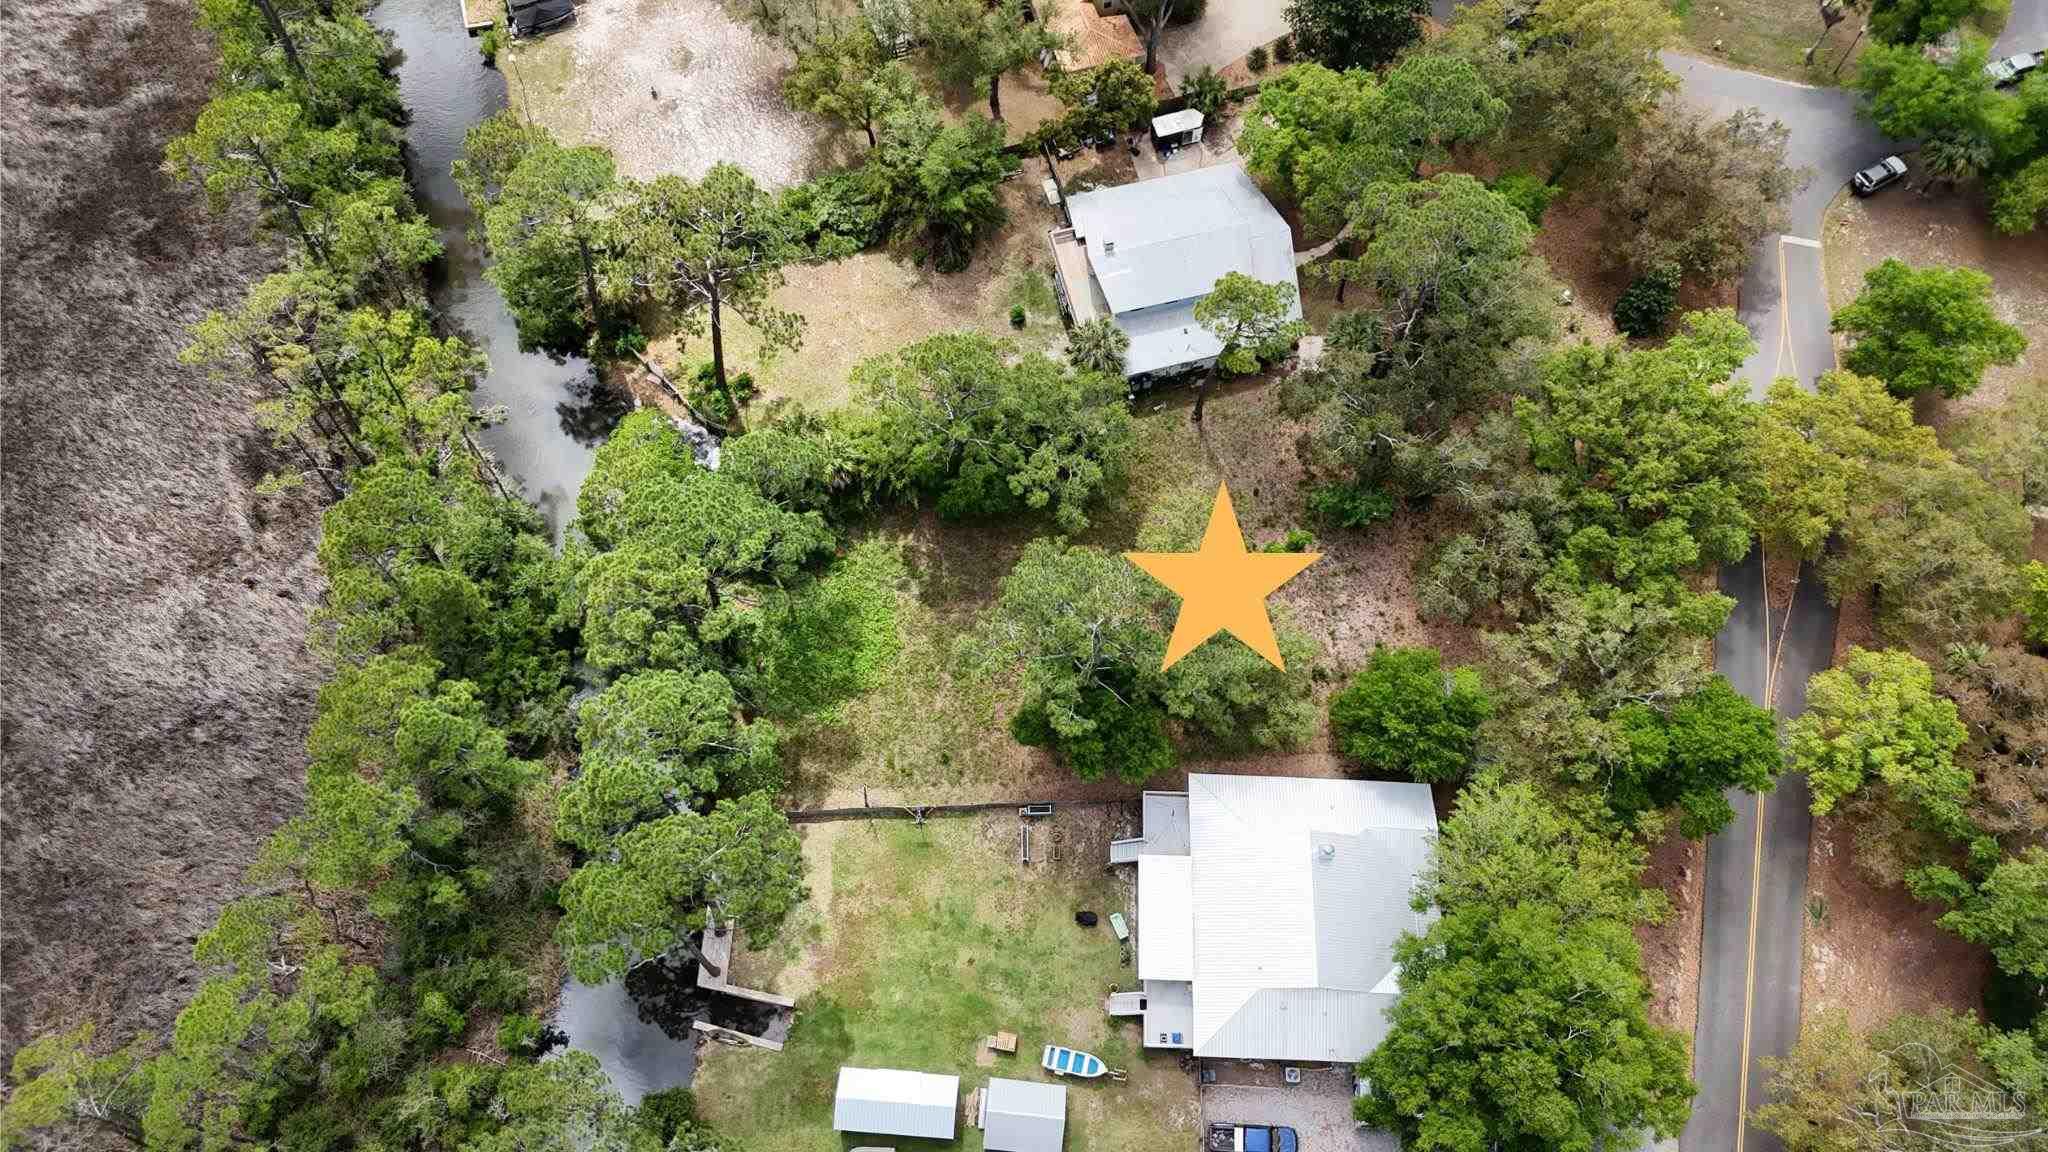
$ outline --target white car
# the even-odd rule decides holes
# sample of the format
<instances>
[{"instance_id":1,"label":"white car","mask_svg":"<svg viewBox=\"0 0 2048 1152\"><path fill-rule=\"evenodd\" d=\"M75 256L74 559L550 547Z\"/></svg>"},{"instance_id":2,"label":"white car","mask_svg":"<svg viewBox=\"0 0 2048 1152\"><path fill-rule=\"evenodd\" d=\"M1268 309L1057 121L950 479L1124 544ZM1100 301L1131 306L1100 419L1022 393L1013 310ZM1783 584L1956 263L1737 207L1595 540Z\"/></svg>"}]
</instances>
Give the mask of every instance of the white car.
<instances>
[{"instance_id":1,"label":"white car","mask_svg":"<svg viewBox=\"0 0 2048 1152\"><path fill-rule=\"evenodd\" d=\"M2023 52L2005 58L1987 63L1985 69L1996 87L2005 87L2019 83L2028 74L2043 64L2043 52Z\"/></svg>"}]
</instances>

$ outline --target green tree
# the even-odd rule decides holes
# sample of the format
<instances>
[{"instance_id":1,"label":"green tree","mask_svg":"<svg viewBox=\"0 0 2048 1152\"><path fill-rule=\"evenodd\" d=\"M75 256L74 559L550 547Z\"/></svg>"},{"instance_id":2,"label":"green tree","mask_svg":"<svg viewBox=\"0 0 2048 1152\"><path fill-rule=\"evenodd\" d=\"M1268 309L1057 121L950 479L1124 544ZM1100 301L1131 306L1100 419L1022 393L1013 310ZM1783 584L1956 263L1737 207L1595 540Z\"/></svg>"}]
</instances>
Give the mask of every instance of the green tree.
<instances>
[{"instance_id":1,"label":"green tree","mask_svg":"<svg viewBox=\"0 0 2048 1152\"><path fill-rule=\"evenodd\" d=\"M1939 919L1941 926L1970 941L1988 948L2002 971L2037 981L2048 980L2048 848L2033 844L2016 856L2007 857L1995 865L1977 888L1951 903L1957 905ZM1916 895L1928 896L1927 885L1915 884ZM1951 893L1959 877L1948 872Z\"/></svg>"},{"instance_id":2,"label":"green tree","mask_svg":"<svg viewBox=\"0 0 2048 1152\"><path fill-rule=\"evenodd\" d=\"M1639 276L1670 263L1704 283L1722 283L1740 272L1763 237L1787 227L1785 201L1811 180L1811 170L1791 168L1786 161L1789 130L1755 109L1743 109L1716 121L1697 111L1665 103L1643 116L1624 137L1615 178L1606 183L1610 227L1630 240L1609 247L1609 258Z\"/></svg>"},{"instance_id":3,"label":"green tree","mask_svg":"<svg viewBox=\"0 0 2048 1152\"><path fill-rule=\"evenodd\" d=\"M1354 225L1368 240L1356 259L1330 261L1323 275L1362 281L1373 290L1376 309L1331 323L1322 364L1304 377L1299 393L1319 399L1320 415L1307 460L1319 473L1339 468L1353 485L1419 498L1432 495L1450 481L1469 448L1460 421L1512 387L1509 377L1556 329L1555 286L1529 248L1533 232L1522 212L1469 176L1446 173L1423 182L1375 183L1352 209Z\"/></svg>"},{"instance_id":4,"label":"green tree","mask_svg":"<svg viewBox=\"0 0 2048 1152\"><path fill-rule=\"evenodd\" d=\"M1077 372L1095 373L1115 379L1123 379L1130 338L1112 317L1104 316L1073 327L1069 333L1067 359Z\"/></svg>"},{"instance_id":5,"label":"green tree","mask_svg":"<svg viewBox=\"0 0 2048 1152\"><path fill-rule=\"evenodd\" d=\"M942 516L990 516L1022 509L1050 510L1063 531L1078 531L1088 523L1084 508L1097 493L1121 480L1134 440L1134 424L1123 399L1121 379L1070 371L1043 354L1020 354L1011 344L971 332L938 335L890 355L863 362L853 372L854 388L875 410L865 453L872 480L883 485L935 493Z\"/></svg>"},{"instance_id":6,"label":"green tree","mask_svg":"<svg viewBox=\"0 0 2048 1152\"><path fill-rule=\"evenodd\" d=\"M911 20L942 80L961 89L985 85L991 119L1001 123L1000 84L1003 75L1040 60L1041 55L1059 46L1059 40L1043 21L1027 18L1024 0L1001 0L991 5L978 0L915 0Z\"/></svg>"},{"instance_id":7,"label":"green tree","mask_svg":"<svg viewBox=\"0 0 2048 1152\"><path fill-rule=\"evenodd\" d=\"M742 423L743 401L734 393L724 360L723 323L728 308L757 330L764 354L801 345L803 317L772 305L770 295L784 282L782 268L800 256L775 199L735 165L721 162L695 183L676 176L661 176L649 184L629 186L616 226L622 239L620 255L609 265L608 278L618 296L644 296L662 304L692 336L710 333L713 374L733 413L735 429Z\"/></svg>"},{"instance_id":8,"label":"green tree","mask_svg":"<svg viewBox=\"0 0 2048 1152\"><path fill-rule=\"evenodd\" d=\"M1250 172L1299 205L1317 232L1333 232L1348 218L1350 206L1363 189L1377 179L1406 179L1413 165L1406 141L1391 136L1386 97L1373 73L1363 70L1337 71L1312 62L1294 66L1265 81L1245 118L1238 144Z\"/></svg>"},{"instance_id":9,"label":"green tree","mask_svg":"<svg viewBox=\"0 0 2048 1152\"><path fill-rule=\"evenodd\" d=\"M1551 355L1536 395L1516 403L1535 467L1560 479L1571 513L1563 553L1584 577L1603 575L1629 587L1708 563L1729 563L1747 555L1754 526L1752 511L1762 493L1755 462L1754 415L1742 394L1726 384L1754 346L1747 330L1730 311L1690 314L1683 330L1662 349L1630 349L1620 344L1570 346Z\"/></svg>"},{"instance_id":10,"label":"green tree","mask_svg":"<svg viewBox=\"0 0 2048 1152\"><path fill-rule=\"evenodd\" d=\"M1995 179L1991 186L1993 222L2000 232L2009 235L2026 233L2037 227L2048 214L2048 155L2028 163L2011 173Z\"/></svg>"},{"instance_id":11,"label":"green tree","mask_svg":"<svg viewBox=\"0 0 2048 1152\"><path fill-rule=\"evenodd\" d=\"M579 717L580 758L577 774L557 795L556 835L588 852L599 852L615 833L655 813L694 807L699 799L714 794L725 780L757 778L763 761L772 766L778 745L772 725L742 721L733 688L723 675L712 671L651 670L626 675L583 705Z\"/></svg>"},{"instance_id":12,"label":"green tree","mask_svg":"<svg viewBox=\"0 0 2048 1152\"><path fill-rule=\"evenodd\" d=\"M1440 165L1449 161L1452 147L1485 142L1497 136L1506 121L1508 107L1469 60L1450 54L1416 53L1404 57L1386 75L1383 89L1388 123L1381 129L1389 138L1413 150L1416 176L1424 163Z\"/></svg>"},{"instance_id":13,"label":"green tree","mask_svg":"<svg viewBox=\"0 0 2048 1152\"><path fill-rule=\"evenodd\" d=\"M893 228L900 237L919 239L942 273L965 269L975 246L1007 219L996 186L1016 169L1016 162L1004 154L1004 130L1000 124L977 115L947 124L934 101L919 91L891 104L880 122L877 168L889 191Z\"/></svg>"},{"instance_id":14,"label":"green tree","mask_svg":"<svg viewBox=\"0 0 2048 1152\"><path fill-rule=\"evenodd\" d=\"M1877 1104L1874 1089L1885 1066L1885 1058L1851 1030L1846 1013L1836 1008L1804 1023L1794 1047L1782 1058L1767 1057L1764 1064L1772 1079L1766 1101L1754 1111L1755 1124L1779 1138L1787 1152L1879 1152L1873 1129L1857 1122L1856 1116Z\"/></svg>"},{"instance_id":15,"label":"green tree","mask_svg":"<svg viewBox=\"0 0 2048 1152\"><path fill-rule=\"evenodd\" d=\"M589 331L603 325L605 316L599 283L599 267L612 253L611 222L618 209L620 191L611 154L599 147L563 148L543 131L535 131L509 169L493 170L503 157L478 155L468 176L459 175L483 224L492 263L487 273L505 297L519 327L522 344L558 351L578 350ZM495 149L509 133L479 125L466 136L466 149Z\"/></svg>"},{"instance_id":16,"label":"green tree","mask_svg":"<svg viewBox=\"0 0 2048 1152\"><path fill-rule=\"evenodd\" d=\"M1399 1132L1405 1147L1450 1152L1502 1149L1589 1150L1675 1137L1691 1112L1686 1039L1651 1025L1635 925L1662 915L1661 893L1640 886L1644 850L1633 840L1612 838L1555 808L1531 785L1480 782L1466 788L1412 897L1417 912L1436 908L1440 915L1422 934L1404 933L1395 947L1403 994L1389 1011L1389 1034L1357 1070L1372 1088L1355 1106L1360 1120Z\"/></svg>"},{"instance_id":17,"label":"green tree","mask_svg":"<svg viewBox=\"0 0 2048 1152\"><path fill-rule=\"evenodd\" d=\"M95 1055L95 1026L89 1022L69 1031L46 1033L21 1046L14 1055L8 1074L9 1096L0 1109L0 1149L10 1150L24 1145L30 1132L67 1128L72 1125L108 1132L132 1144L140 1144L139 1109L148 1089L143 1067L154 1041L141 1036L127 1046Z\"/></svg>"},{"instance_id":18,"label":"green tree","mask_svg":"<svg viewBox=\"0 0 2048 1152\"><path fill-rule=\"evenodd\" d=\"M1509 138L1532 143L1552 156L1548 183L1565 176L1583 180L1599 177L1632 127L1676 87L1676 79L1662 64L1657 54L1676 37L1678 23L1669 6L1650 0L1543 0L1532 5L1521 0L1478 0L1460 10L1447 33L1430 49L1470 60L1493 94L1506 101L1509 110L1505 133Z\"/></svg>"},{"instance_id":19,"label":"green tree","mask_svg":"<svg viewBox=\"0 0 2048 1152\"><path fill-rule=\"evenodd\" d=\"M1916 46L1937 40L1981 7L1981 0L1870 0L1868 23L1872 36L1887 45Z\"/></svg>"},{"instance_id":20,"label":"green tree","mask_svg":"<svg viewBox=\"0 0 2048 1152\"><path fill-rule=\"evenodd\" d=\"M1736 816L1724 793L1737 788L1754 794L1772 790L1783 765L1773 711L1744 699L1722 676L1715 675L1699 688L1662 709L1648 704L1624 704L1613 716L1628 746L1621 766L1608 781L1605 794L1610 808L1624 817L1677 805L1680 813L1679 828L1684 836L1702 840L1727 826Z\"/></svg>"},{"instance_id":21,"label":"green tree","mask_svg":"<svg viewBox=\"0 0 2048 1152\"><path fill-rule=\"evenodd\" d=\"M1442 670L1439 653L1429 648L1375 648L1366 668L1330 700L1330 726L1338 749L1349 758L1382 771L1396 771L1424 783L1457 780L1474 767L1478 728L1492 710L1476 669Z\"/></svg>"},{"instance_id":22,"label":"green tree","mask_svg":"<svg viewBox=\"0 0 2048 1152\"><path fill-rule=\"evenodd\" d=\"M1239 272L1226 273L1194 307L1195 322L1220 343L1220 348L1198 387L1191 419L1199 425L1209 387L1222 371L1245 375L1257 371L1261 363L1284 354L1306 329L1299 317L1298 293L1293 285L1282 282L1268 284Z\"/></svg>"},{"instance_id":23,"label":"green tree","mask_svg":"<svg viewBox=\"0 0 2048 1152\"><path fill-rule=\"evenodd\" d=\"M1840 666L1817 673L1808 684L1807 710L1792 721L1787 731L1788 767L1809 777L1814 815L1825 814L1874 778L1897 798L1930 815L1945 827L1959 827L1971 784L1970 772L1954 763L1954 754L1967 738L1953 702L1935 695L1932 672L1925 663L1905 651L1852 649Z\"/></svg>"},{"instance_id":24,"label":"green tree","mask_svg":"<svg viewBox=\"0 0 2048 1152\"><path fill-rule=\"evenodd\" d=\"M1931 429L1915 423L1910 405L1890 395L1880 381L1846 372L1824 372L1810 392L1785 379L1774 384L1760 413L1757 448L1765 495L1757 510L1758 527L1766 541L1796 550L1806 560L1818 559L1827 540L1847 522L1850 505L1870 493L1874 470L1884 463L1906 464L1943 455Z\"/></svg>"},{"instance_id":25,"label":"green tree","mask_svg":"<svg viewBox=\"0 0 2048 1152\"><path fill-rule=\"evenodd\" d=\"M835 30L797 52L794 69L783 80L784 95L792 106L864 131L870 150L877 145L876 123L883 110L888 91L887 82L879 80L885 69L900 69L900 65L885 59L874 36L865 26Z\"/></svg>"},{"instance_id":26,"label":"green tree","mask_svg":"<svg viewBox=\"0 0 2048 1152\"><path fill-rule=\"evenodd\" d=\"M1991 278L1972 268L1912 267L1890 257L1865 274L1863 291L1851 305L1835 313L1831 328L1852 338L1842 363L1851 371L1881 379L1894 394L1906 399L1930 390L1953 399L1976 389L1986 366L2015 363L2028 344L2020 330L1999 320L1991 307Z\"/></svg>"},{"instance_id":27,"label":"green tree","mask_svg":"<svg viewBox=\"0 0 2048 1152\"><path fill-rule=\"evenodd\" d=\"M1050 79L1050 92L1066 109L1060 123L1062 129L1077 138L1090 137L1103 133L1119 134L1151 119L1158 105L1151 76L1130 59L1116 58L1086 70L1055 72Z\"/></svg>"},{"instance_id":28,"label":"green tree","mask_svg":"<svg viewBox=\"0 0 2048 1152\"><path fill-rule=\"evenodd\" d=\"M1181 94L1188 106L1202 112L1205 117L1213 117L1227 102L1229 91L1228 82L1209 65L1205 65L1184 77L1181 87Z\"/></svg>"},{"instance_id":29,"label":"green tree","mask_svg":"<svg viewBox=\"0 0 2048 1152\"><path fill-rule=\"evenodd\" d=\"M766 793L754 793L735 800L722 800L708 812L680 811L634 827L612 840L613 852L579 866L561 888L563 915L556 932L572 974L588 984L618 978L638 963L667 955L695 932L716 925L737 925L756 946L771 940L789 912L804 895L800 841Z\"/></svg>"},{"instance_id":30,"label":"green tree","mask_svg":"<svg viewBox=\"0 0 2048 1152\"><path fill-rule=\"evenodd\" d=\"M266 222L285 222L310 256L324 263L328 257L327 246L311 222L311 210L318 191L347 189L387 168L392 157L381 156L348 127L317 128L306 123L302 108L287 96L274 91L223 91L203 108L191 132L172 140L166 148L164 170L173 177L202 185L215 211L223 210L234 196L252 194L264 205Z\"/></svg>"},{"instance_id":31,"label":"green tree","mask_svg":"<svg viewBox=\"0 0 2048 1152\"><path fill-rule=\"evenodd\" d=\"M1392 61L1401 50L1421 37L1420 17L1429 10L1425 0L1290 0L1286 15L1295 43L1303 54L1338 69L1362 68L1377 69Z\"/></svg>"}]
</instances>

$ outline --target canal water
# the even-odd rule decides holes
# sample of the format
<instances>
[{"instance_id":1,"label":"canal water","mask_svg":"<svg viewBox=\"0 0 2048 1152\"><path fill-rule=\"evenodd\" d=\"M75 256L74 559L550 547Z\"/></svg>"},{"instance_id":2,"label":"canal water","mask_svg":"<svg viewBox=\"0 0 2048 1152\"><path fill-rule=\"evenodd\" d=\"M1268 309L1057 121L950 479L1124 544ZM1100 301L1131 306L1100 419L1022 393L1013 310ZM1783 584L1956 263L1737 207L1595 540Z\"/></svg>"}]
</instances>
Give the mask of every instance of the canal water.
<instances>
[{"instance_id":1,"label":"canal water","mask_svg":"<svg viewBox=\"0 0 2048 1152\"><path fill-rule=\"evenodd\" d=\"M497 289L483 276L484 254L466 235L472 217L450 173L469 127L508 106L505 77L484 65L476 43L462 28L460 0L383 0L373 14L374 22L391 33L402 58L398 71L402 95L412 118L406 133L417 199L440 233L447 252L434 286L436 306L489 357L491 371L474 398L480 408L501 410L503 418L480 437L546 519L557 540L574 513L576 496L597 446L629 408L629 402L601 384L587 361L520 351L514 323Z\"/></svg>"},{"instance_id":2,"label":"canal water","mask_svg":"<svg viewBox=\"0 0 2048 1152\"><path fill-rule=\"evenodd\" d=\"M397 75L411 118L407 136L417 198L440 232L447 254L432 284L436 306L488 356L491 370L474 397L479 407L500 409L504 417L481 436L487 447L543 513L557 541L574 512L577 492L592 463L594 450L631 405L601 384L587 361L520 351L514 323L498 291L483 275L484 253L466 237L471 215L450 173L468 127L507 106L506 84L499 73L484 66L476 44L461 27L459 0L382 0L372 19L391 34L402 56ZM689 1084L696 1060L691 1021L699 1017L757 1034L769 1021L752 1019L749 1005L697 991L694 964L645 964L628 979L599 986L567 983L554 1024L566 1034L569 1046L593 1054L623 1097L632 1104L651 1092Z\"/></svg>"}]
</instances>

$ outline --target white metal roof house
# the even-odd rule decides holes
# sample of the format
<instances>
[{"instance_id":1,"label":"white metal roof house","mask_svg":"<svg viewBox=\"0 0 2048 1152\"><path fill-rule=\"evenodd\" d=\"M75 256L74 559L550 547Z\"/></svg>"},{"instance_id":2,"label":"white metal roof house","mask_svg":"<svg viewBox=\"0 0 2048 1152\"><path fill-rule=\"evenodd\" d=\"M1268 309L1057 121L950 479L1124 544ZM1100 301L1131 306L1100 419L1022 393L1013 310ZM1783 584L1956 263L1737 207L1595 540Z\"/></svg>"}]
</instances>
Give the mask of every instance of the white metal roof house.
<instances>
[{"instance_id":1,"label":"white metal roof house","mask_svg":"<svg viewBox=\"0 0 2048 1152\"><path fill-rule=\"evenodd\" d=\"M1067 1088L1063 1085L991 1077L981 1096L981 1109L978 1124L984 1131L984 1148L991 1152L1060 1152L1063 1145Z\"/></svg>"},{"instance_id":2,"label":"white metal roof house","mask_svg":"<svg viewBox=\"0 0 2048 1152\"><path fill-rule=\"evenodd\" d=\"M1408 901L1437 829L1430 789L1421 784L1258 776L1191 774L1186 794L1146 793L1145 835L1112 845L1112 863L1135 860L1138 871L1137 963L1147 1048L1182 1048L1207 1058L1349 1063L1364 1058L1387 1034L1386 1012L1401 992L1391 949L1400 932L1424 928L1431 914L1414 912Z\"/></svg>"},{"instance_id":3,"label":"white metal roof house","mask_svg":"<svg viewBox=\"0 0 2048 1152\"><path fill-rule=\"evenodd\" d=\"M1283 282L1299 288L1289 226L1239 164L1223 164L1072 196L1067 200L1070 227L1050 230L1058 293L1067 316L1075 325L1108 315L1131 337L1124 370L1131 379L1207 368L1222 348L1219 341L1194 321L1194 306L1226 273L1240 272L1267 283ZM1292 316L1301 316L1297 299Z\"/></svg>"},{"instance_id":4,"label":"white metal roof house","mask_svg":"<svg viewBox=\"0 0 2048 1152\"><path fill-rule=\"evenodd\" d=\"M841 1067L834 1102L834 1130L841 1131L951 1140L955 1134L959 1078L954 1075L940 1075L906 1070Z\"/></svg>"}]
</instances>

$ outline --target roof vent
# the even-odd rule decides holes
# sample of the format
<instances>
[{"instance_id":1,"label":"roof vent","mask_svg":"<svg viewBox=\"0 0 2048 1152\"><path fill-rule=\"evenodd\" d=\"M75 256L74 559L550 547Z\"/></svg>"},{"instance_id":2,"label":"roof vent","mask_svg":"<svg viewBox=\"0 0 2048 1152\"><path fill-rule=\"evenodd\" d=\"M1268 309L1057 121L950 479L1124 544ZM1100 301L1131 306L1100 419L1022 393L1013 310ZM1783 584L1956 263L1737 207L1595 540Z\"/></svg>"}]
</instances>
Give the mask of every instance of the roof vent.
<instances>
[{"instance_id":1,"label":"roof vent","mask_svg":"<svg viewBox=\"0 0 2048 1152\"><path fill-rule=\"evenodd\" d=\"M1322 859L1327 860L1335 859L1336 851L1336 847L1334 843L1326 842L1319 846L1319 853Z\"/></svg>"},{"instance_id":2,"label":"roof vent","mask_svg":"<svg viewBox=\"0 0 2048 1152\"><path fill-rule=\"evenodd\" d=\"M1116 245L1114 240L1105 240L1103 246L1103 251L1105 256L1114 255L1115 251Z\"/></svg>"}]
</instances>

